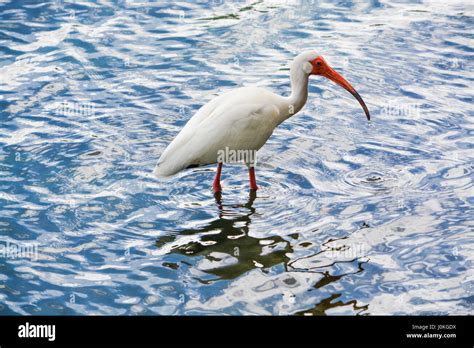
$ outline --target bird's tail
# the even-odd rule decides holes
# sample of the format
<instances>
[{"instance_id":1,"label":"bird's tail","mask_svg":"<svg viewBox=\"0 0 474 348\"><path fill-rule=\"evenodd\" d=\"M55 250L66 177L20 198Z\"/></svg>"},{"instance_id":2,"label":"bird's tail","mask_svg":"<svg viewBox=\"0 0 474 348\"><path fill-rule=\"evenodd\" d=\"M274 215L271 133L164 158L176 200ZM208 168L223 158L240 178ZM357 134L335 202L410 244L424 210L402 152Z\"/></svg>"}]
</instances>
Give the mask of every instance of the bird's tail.
<instances>
[{"instance_id":1,"label":"bird's tail","mask_svg":"<svg viewBox=\"0 0 474 348\"><path fill-rule=\"evenodd\" d=\"M159 178L164 178L169 177L179 172L181 170L176 168L175 168L166 164L166 162L158 162L154 169L153 174L155 176Z\"/></svg>"},{"instance_id":2,"label":"bird's tail","mask_svg":"<svg viewBox=\"0 0 474 348\"><path fill-rule=\"evenodd\" d=\"M180 161L176 162L167 160L162 160L161 157L154 169L153 173L156 177L160 178L164 178L172 176L185 169L193 168L201 165L199 164L193 164L189 165L186 160L185 162Z\"/></svg>"}]
</instances>

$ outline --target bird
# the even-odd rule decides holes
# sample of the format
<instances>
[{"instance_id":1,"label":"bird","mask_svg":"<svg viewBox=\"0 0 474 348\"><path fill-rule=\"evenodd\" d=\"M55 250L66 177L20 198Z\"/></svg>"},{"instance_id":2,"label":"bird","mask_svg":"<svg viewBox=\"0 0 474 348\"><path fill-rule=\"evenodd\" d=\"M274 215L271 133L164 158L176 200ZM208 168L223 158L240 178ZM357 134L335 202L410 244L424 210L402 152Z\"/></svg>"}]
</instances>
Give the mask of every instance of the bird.
<instances>
[{"instance_id":1,"label":"bird","mask_svg":"<svg viewBox=\"0 0 474 348\"><path fill-rule=\"evenodd\" d=\"M322 76L334 82L352 94L362 107L368 120L370 121L369 111L363 99L347 80L334 70L318 52L313 50L303 52L296 56L290 65L290 72L291 94L287 96L281 96L263 88L250 86L233 89L214 98L202 106L186 124L166 148L161 155L153 171L155 177L169 177L183 170L213 164L218 164L212 187L214 194L219 194L223 191L220 183L223 163L238 161L244 162L248 168L250 191L258 190L255 174L256 153L268 140L277 126L300 111L304 106L308 98L308 86L310 76ZM240 159L235 154L241 154Z\"/></svg>"}]
</instances>

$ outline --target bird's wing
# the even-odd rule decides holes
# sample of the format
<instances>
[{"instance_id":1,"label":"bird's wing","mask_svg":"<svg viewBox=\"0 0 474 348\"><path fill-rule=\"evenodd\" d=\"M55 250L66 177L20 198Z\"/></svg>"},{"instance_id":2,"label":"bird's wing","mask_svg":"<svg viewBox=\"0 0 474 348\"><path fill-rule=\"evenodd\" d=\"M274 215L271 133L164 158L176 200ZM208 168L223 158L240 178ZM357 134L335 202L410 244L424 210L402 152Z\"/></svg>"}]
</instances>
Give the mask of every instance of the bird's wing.
<instances>
[{"instance_id":1,"label":"bird's wing","mask_svg":"<svg viewBox=\"0 0 474 348\"><path fill-rule=\"evenodd\" d=\"M279 109L269 101L269 95L263 98L261 89L248 88L234 91L239 93L227 93L213 100L201 108L196 114L185 126L163 153L155 170L156 175L171 175L193 164L207 164L216 162L217 152L226 148L257 150L265 143L276 125Z\"/></svg>"}]
</instances>

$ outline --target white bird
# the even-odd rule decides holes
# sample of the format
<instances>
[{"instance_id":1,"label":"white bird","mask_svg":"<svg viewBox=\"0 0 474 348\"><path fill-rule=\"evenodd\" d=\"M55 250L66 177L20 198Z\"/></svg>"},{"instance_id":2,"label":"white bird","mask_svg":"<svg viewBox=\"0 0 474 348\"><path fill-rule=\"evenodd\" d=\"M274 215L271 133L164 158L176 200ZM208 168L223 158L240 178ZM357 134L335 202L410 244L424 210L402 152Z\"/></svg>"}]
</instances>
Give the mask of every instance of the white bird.
<instances>
[{"instance_id":1,"label":"white bird","mask_svg":"<svg viewBox=\"0 0 474 348\"><path fill-rule=\"evenodd\" d=\"M368 109L363 100L353 87L338 73L327 64L325 60L314 51L308 51L300 54L295 58L290 67L291 87L291 95L287 97L280 96L262 88L254 87L246 87L232 90L213 99L200 108L163 152L154 170L154 174L159 177L170 176L184 169L217 163L218 167L213 184L213 191L217 193L221 192L220 178L223 162L231 162L228 157L232 157L232 161L238 160L235 154L245 155L243 160L249 169L250 190L258 190L255 178L255 156L248 156L259 150L266 142L278 125L301 110L307 101L308 91L308 81L310 75L321 75L333 81L351 93L360 103L369 121L370 117ZM224 156L230 154L235 156Z\"/></svg>"}]
</instances>

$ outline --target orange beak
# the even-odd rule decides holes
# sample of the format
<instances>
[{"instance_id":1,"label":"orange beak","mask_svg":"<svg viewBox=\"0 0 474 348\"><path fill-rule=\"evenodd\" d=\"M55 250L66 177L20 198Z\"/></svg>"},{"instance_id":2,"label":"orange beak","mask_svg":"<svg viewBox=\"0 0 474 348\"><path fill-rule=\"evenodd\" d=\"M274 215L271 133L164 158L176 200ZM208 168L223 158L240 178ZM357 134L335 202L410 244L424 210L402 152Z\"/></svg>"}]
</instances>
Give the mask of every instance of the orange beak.
<instances>
[{"instance_id":1,"label":"orange beak","mask_svg":"<svg viewBox=\"0 0 474 348\"><path fill-rule=\"evenodd\" d=\"M365 103L362 98L358 93L351 85L348 81L344 79L341 75L331 68L321 56L319 56L311 62L313 68L312 69L311 74L323 76L336 83L345 89L349 92L358 100L364 111L368 120L370 120L370 116L369 111Z\"/></svg>"}]
</instances>

